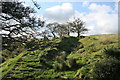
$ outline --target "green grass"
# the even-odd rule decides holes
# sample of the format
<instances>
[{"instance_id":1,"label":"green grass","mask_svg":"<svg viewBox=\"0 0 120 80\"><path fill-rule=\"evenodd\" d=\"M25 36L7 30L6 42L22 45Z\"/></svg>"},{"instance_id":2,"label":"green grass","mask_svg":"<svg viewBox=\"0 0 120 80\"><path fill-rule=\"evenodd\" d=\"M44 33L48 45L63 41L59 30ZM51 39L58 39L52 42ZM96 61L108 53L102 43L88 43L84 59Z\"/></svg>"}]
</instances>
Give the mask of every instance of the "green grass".
<instances>
[{"instance_id":1,"label":"green grass","mask_svg":"<svg viewBox=\"0 0 120 80\"><path fill-rule=\"evenodd\" d=\"M30 52L23 58L22 59L21 66L19 66L12 78L21 79L25 79L29 78L34 79L46 79L51 80L55 79L60 80L68 79L89 80L95 80L94 77L93 73L94 73L96 67L94 66L99 62L101 65L101 59L104 63L104 60L113 58L118 59L118 60L116 60L116 64L120 62L117 62L119 59L120 61L120 56L118 56L120 51L120 50L118 47L118 35L116 34L111 34L107 35L100 35L88 36L82 39L81 39L74 37L66 37L53 39L44 43L42 42L41 41L41 46L39 49L41 50ZM13 59L11 59L7 61L2 64L1 65L3 69L3 76L7 74L12 70L19 59L22 55L23 53ZM102 68L104 66L103 64ZM113 68L112 65L111 68ZM98 68L101 69L101 68L102 67ZM106 63L105 65L107 65Z\"/></svg>"},{"instance_id":2,"label":"green grass","mask_svg":"<svg viewBox=\"0 0 120 80\"><path fill-rule=\"evenodd\" d=\"M7 75L14 67L19 59L28 52L24 52L20 54L17 56L17 57L9 59L0 65L1 66L0 70L2 70L2 75L3 77Z\"/></svg>"}]
</instances>

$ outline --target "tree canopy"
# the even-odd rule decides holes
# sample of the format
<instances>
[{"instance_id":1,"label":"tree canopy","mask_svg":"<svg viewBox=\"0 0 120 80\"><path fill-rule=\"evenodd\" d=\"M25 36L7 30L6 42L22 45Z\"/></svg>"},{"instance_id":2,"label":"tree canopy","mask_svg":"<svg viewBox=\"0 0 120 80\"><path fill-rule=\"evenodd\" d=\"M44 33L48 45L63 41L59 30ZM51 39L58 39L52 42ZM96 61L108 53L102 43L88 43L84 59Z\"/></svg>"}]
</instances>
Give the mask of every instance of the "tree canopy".
<instances>
[{"instance_id":1,"label":"tree canopy","mask_svg":"<svg viewBox=\"0 0 120 80\"><path fill-rule=\"evenodd\" d=\"M82 34L87 31L89 30L86 28L85 27L85 22L84 22L79 18L75 19L73 20L75 21L69 22L68 23L71 28L71 32L79 34L76 36L80 37L81 35Z\"/></svg>"},{"instance_id":2,"label":"tree canopy","mask_svg":"<svg viewBox=\"0 0 120 80\"><path fill-rule=\"evenodd\" d=\"M38 28L40 25L42 28L43 24L42 24L43 22L39 20L34 16L31 15L34 15L35 11L34 9L28 6L26 7L21 3L23 2L3 2L2 5L2 13L0 15L0 19L2 23L2 35L3 37L7 37L11 38L20 36L23 37L28 37L32 36L33 38L36 28Z\"/></svg>"},{"instance_id":3,"label":"tree canopy","mask_svg":"<svg viewBox=\"0 0 120 80\"><path fill-rule=\"evenodd\" d=\"M16 42L26 42L26 39L31 38L36 38L37 32L37 31L39 28L44 26L44 21L42 21L38 18L37 18L35 14L37 12L34 10L35 9L28 6L23 6L25 5L21 2L17 1L13 1L11 2L2 2L2 12L0 14L1 27L1 31L0 36L1 34L3 39L2 43L2 47L4 50L4 48L6 49L11 48L13 42L13 44Z\"/></svg>"}]
</instances>

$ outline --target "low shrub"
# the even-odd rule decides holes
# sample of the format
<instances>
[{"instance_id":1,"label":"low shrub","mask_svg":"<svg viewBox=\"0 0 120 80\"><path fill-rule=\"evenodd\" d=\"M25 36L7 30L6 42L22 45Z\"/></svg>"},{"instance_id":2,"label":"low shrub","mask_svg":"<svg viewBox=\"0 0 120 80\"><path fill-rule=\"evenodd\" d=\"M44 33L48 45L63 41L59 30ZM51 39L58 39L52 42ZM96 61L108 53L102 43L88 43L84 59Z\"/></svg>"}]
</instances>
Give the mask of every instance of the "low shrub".
<instances>
[{"instance_id":1,"label":"low shrub","mask_svg":"<svg viewBox=\"0 0 120 80\"><path fill-rule=\"evenodd\" d=\"M118 48L110 47L111 48L108 47L106 48L104 48L104 52L108 57L111 56L109 57L114 57L118 59L120 59L120 50Z\"/></svg>"},{"instance_id":2,"label":"low shrub","mask_svg":"<svg viewBox=\"0 0 120 80\"><path fill-rule=\"evenodd\" d=\"M120 61L114 58L107 58L109 59L105 59L101 61L96 63L93 68L92 73L93 80L120 80L120 75L119 77L120 71Z\"/></svg>"},{"instance_id":3,"label":"low shrub","mask_svg":"<svg viewBox=\"0 0 120 80\"><path fill-rule=\"evenodd\" d=\"M61 62L55 61L52 66L54 67L52 68L56 70L54 71L64 71L69 67L64 63L66 62Z\"/></svg>"},{"instance_id":4,"label":"low shrub","mask_svg":"<svg viewBox=\"0 0 120 80\"><path fill-rule=\"evenodd\" d=\"M90 72L89 74L90 68L90 66L83 66L82 68L78 69L77 74L76 72L75 78L79 78L79 80L90 80L90 74L89 76Z\"/></svg>"},{"instance_id":5,"label":"low shrub","mask_svg":"<svg viewBox=\"0 0 120 80\"><path fill-rule=\"evenodd\" d=\"M76 65L77 66L76 60L72 58L67 60L67 65L69 68L73 68L74 66L74 69Z\"/></svg>"}]
</instances>

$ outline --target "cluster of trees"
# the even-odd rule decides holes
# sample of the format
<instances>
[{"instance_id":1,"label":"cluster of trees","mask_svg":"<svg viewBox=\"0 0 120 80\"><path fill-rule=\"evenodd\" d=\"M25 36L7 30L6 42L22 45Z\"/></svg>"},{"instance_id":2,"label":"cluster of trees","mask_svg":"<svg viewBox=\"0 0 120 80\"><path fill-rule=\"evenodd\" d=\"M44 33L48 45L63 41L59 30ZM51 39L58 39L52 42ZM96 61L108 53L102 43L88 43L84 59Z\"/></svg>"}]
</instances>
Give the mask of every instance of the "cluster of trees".
<instances>
[{"instance_id":1,"label":"cluster of trees","mask_svg":"<svg viewBox=\"0 0 120 80\"><path fill-rule=\"evenodd\" d=\"M77 33L77 37L78 37L82 36L80 35L87 31L89 30L86 28L85 27L85 22L84 22L79 18L74 19L76 18L73 19L75 20L67 22L62 24L56 23L50 23L46 25L46 27L47 29L41 33L44 33L44 37L48 37L51 36L55 38L59 36L60 37L66 36L70 36L70 33Z\"/></svg>"},{"instance_id":2,"label":"cluster of trees","mask_svg":"<svg viewBox=\"0 0 120 80\"><path fill-rule=\"evenodd\" d=\"M0 17L1 25L2 26L1 29L2 33L1 31L0 35L2 35L3 39L4 39L2 45L4 46L2 47L10 45L10 42L15 42L16 40L20 42L21 39L22 43L24 41L28 41L25 39L32 38L36 38L37 35L38 37L38 35L48 39L50 37L56 38L57 37L70 36L70 33L77 33L78 35L78 37L80 37L82 33L88 31L87 27L86 29L85 27L85 23L80 19L79 18L75 19L73 20L75 21L70 21L63 24L55 23L55 22L53 23L45 24L45 21L43 21L35 16L36 11L32 8L28 6L24 6L22 2L16 1L17 2L13 1L14 2L2 2L2 13L0 13ZM40 9L40 7L37 3L33 1L34 5L39 9ZM41 27L45 27L45 30L41 32L37 31L41 29Z\"/></svg>"},{"instance_id":3,"label":"cluster of trees","mask_svg":"<svg viewBox=\"0 0 120 80\"><path fill-rule=\"evenodd\" d=\"M42 37L47 37L51 36L55 38L55 37L60 36L58 37L66 36L70 36L71 31L73 33L77 33L79 38L80 36L80 34L86 31L87 31L87 30L84 25L84 22L80 19L78 18L73 21L65 23L65 24L54 23L50 23L45 26L44 26L45 22L46 21L41 21L40 19L36 18L36 16L33 14L35 13L36 13L34 9L28 6L26 7L22 4L23 3L18 1L16 2L3 2L2 5L2 13L0 13L0 20L2 23L2 33L0 33L4 37L12 38L17 37L28 38L29 37L35 37L37 35L44 36ZM41 33L36 33L36 30L41 27L43 27L43 26L46 27L46 30ZM38 5L34 5L36 6L39 8L41 8L37 6ZM34 15L33 17L32 15L33 15Z\"/></svg>"}]
</instances>

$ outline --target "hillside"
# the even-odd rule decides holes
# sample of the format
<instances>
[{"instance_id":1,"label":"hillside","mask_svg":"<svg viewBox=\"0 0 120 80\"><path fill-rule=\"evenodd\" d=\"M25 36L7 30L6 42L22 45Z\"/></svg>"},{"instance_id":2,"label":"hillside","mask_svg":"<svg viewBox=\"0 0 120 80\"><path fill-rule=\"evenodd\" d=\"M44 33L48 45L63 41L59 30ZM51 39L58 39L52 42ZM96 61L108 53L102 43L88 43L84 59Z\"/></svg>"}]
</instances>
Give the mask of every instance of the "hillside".
<instances>
[{"instance_id":1,"label":"hillside","mask_svg":"<svg viewBox=\"0 0 120 80\"><path fill-rule=\"evenodd\" d=\"M120 80L120 75L119 77L120 71L120 48L118 48L118 34L110 34L106 35L100 35L88 36L84 38L80 39L76 37L65 37L53 39L46 42L39 42L39 46L38 50L32 51L25 51L15 57L5 61L5 62L0 65L2 70L2 72L3 80L9 80L9 78L12 78L12 80L19 80L23 79L28 80L72 80Z\"/></svg>"}]
</instances>

